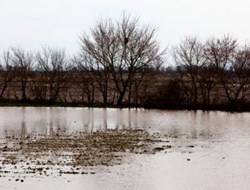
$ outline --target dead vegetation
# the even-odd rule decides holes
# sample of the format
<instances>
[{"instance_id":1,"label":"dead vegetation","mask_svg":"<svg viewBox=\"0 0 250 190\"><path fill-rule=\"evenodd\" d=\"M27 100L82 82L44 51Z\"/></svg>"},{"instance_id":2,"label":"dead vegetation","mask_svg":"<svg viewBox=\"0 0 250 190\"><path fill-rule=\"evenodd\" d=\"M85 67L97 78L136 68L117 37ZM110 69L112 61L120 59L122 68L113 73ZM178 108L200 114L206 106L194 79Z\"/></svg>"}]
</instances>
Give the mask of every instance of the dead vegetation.
<instances>
[{"instance_id":1,"label":"dead vegetation","mask_svg":"<svg viewBox=\"0 0 250 190\"><path fill-rule=\"evenodd\" d=\"M33 138L27 137L24 141L20 141L17 139L12 139L10 144L3 144L0 150L1 154L0 163L0 173L4 174L15 172L17 169L22 171L21 173L31 174L48 175L49 172L55 172L60 175L65 174L85 174L90 173L83 170L88 167L101 166L112 166L117 164L121 164L124 153L146 154L152 154L156 153L172 146L167 146L157 147L158 142L163 142L158 135L151 135L143 130L135 129L133 130L113 130L101 131L90 133L78 133L73 135L52 137L50 138L45 137Z\"/></svg>"}]
</instances>

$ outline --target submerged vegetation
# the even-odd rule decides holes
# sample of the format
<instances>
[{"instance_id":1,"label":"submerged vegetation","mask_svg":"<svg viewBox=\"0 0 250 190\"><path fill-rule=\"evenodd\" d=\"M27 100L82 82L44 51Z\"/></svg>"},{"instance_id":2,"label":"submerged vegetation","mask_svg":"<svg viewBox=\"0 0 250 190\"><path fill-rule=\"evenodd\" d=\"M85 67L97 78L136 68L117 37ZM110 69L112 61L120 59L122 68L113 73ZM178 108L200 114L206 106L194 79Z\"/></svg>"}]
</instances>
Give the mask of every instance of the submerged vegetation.
<instances>
[{"instance_id":1,"label":"submerged vegetation","mask_svg":"<svg viewBox=\"0 0 250 190\"><path fill-rule=\"evenodd\" d=\"M156 29L147 25L141 25L138 19L125 15L118 21L110 20L100 20L89 32L79 36L80 46L79 52L69 58L63 50L45 47L39 52L29 52L19 48L11 48L2 54L0 72L0 99L1 105L48 105L99 106L159 108L178 109L201 109L205 110L216 109L235 111L250 111L250 45L239 45L236 40L229 36L221 38L212 38L205 41L199 41L196 37L184 39L180 44L167 51L161 49L160 44L156 39ZM170 51L169 55L167 60L166 53Z\"/></svg>"},{"instance_id":2,"label":"submerged vegetation","mask_svg":"<svg viewBox=\"0 0 250 190\"><path fill-rule=\"evenodd\" d=\"M94 166L110 166L120 164L124 153L148 154L152 154L172 147L170 145L166 146L157 146L160 142L164 142L159 135L151 135L144 130L136 129L133 130L115 130L99 131L91 133L77 133L66 135L53 137L41 136L27 137L23 140L9 136L5 137L4 142L2 142L0 149L1 154L0 161L0 176L5 174L18 172L28 174L49 175L49 172L61 174L82 174L95 173L87 168Z\"/></svg>"}]
</instances>

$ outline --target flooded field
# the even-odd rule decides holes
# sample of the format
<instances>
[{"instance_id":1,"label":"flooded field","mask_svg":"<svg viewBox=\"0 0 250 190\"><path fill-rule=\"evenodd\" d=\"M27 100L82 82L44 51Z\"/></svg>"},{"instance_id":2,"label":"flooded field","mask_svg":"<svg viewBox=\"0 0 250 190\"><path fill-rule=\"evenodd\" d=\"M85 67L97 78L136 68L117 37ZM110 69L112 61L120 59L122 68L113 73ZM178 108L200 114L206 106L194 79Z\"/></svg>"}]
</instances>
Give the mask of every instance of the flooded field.
<instances>
[{"instance_id":1,"label":"flooded field","mask_svg":"<svg viewBox=\"0 0 250 190\"><path fill-rule=\"evenodd\" d=\"M239 189L244 190L250 190L250 113L244 113L173 111L167 111L136 109L69 108L21 107L1 107L0 115L0 189L17 190L46 189L50 190L65 189L80 189L106 190L110 189L135 190L142 189L149 190L154 189L183 190L191 190L195 189L208 190L214 189L227 190Z\"/></svg>"}]
</instances>

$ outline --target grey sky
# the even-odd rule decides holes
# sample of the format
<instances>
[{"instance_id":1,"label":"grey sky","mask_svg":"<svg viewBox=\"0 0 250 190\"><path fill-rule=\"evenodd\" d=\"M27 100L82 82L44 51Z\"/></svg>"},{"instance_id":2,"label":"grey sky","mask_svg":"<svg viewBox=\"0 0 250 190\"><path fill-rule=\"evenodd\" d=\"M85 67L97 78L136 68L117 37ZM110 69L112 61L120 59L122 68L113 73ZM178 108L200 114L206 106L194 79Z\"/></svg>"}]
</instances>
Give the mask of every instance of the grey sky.
<instances>
[{"instance_id":1,"label":"grey sky","mask_svg":"<svg viewBox=\"0 0 250 190\"><path fill-rule=\"evenodd\" d=\"M78 50L78 35L87 30L94 25L96 20L101 17L119 18L124 10L134 16L139 16L142 22L151 24L159 27L158 32L158 37L163 47L164 46L175 44L187 35L196 35L202 39L213 36L221 36L224 34L231 34L242 41L249 42L250 36L249 10L250 4L250 0L125 0L121 1L117 0L39 0L0 0L0 22L1 26L0 35L0 51L4 50L12 46L20 46L29 49L37 49L44 45L63 48L70 52Z\"/></svg>"}]
</instances>

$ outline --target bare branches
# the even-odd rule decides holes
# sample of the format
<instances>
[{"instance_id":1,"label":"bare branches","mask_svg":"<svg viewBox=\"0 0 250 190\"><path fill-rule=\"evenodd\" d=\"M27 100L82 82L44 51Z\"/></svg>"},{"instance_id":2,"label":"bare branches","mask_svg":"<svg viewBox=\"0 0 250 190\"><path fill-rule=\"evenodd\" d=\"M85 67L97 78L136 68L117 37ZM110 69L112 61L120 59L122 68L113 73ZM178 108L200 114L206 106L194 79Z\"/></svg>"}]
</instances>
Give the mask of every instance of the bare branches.
<instances>
[{"instance_id":1,"label":"bare branches","mask_svg":"<svg viewBox=\"0 0 250 190\"><path fill-rule=\"evenodd\" d=\"M237 40L235 40L231 37L229 36L225 36L221 39L217 39L213 38L207 41L205 49L205 54L208 61L212 64L218 68L220 68L224 69L231 61L236 49L237 45Z\"/></svg>"},{"instance_id":2,"label":"bare branches","mask_svg":"<svg viewBox=\"0 0 250 190\"><path fill-rule=\"evenodd\" d=\"M3 53L3 57L1 61L1 70L0 68L1 75L0 88L1 86L0 98L3 98L4 93L10 83L15 79L16 75L16 68L12 60L10 53L10 51L7 51Z\"/></svg>"},{"instance_id":3,"label":"bare branches","mask_svg":"<svg viewBox=\"0 0 250 190\"><path fill-rule=\"evenodd\" d=\"M48 103L67 102L81 103L90 105L115 106L144 106L151 96L157 96L159 92L163 92L158 100L167 100L168 104L172 100L182 102L174 105L198 109L210 109L212 105L220 105L237 109L250 104L250 45L241 46L230 36L225 36L221 38L211 38L205 41L201 41L195 37L187 37L172 49L173 53L172 57L176 67L169 72L164 72L161 67L165 62L166 49L162 51L156 37L156 28L149 25L141 24L139 18L124 14L119 20L106 19L99 20L94 27L90 28L89 33L85 33L79 37L80 47L79 53L72 58L68 58L64 50L45 47L35 54L19 48L12 48L4 53L0 61L0 101L10 97L15 100L44 102ZM157 89L166 87L168 91L172 89L173 93ZM174 94L180 91L178 96L175 100ZM163 96L172 96L167 98Z\"/></svg>"},{"instance_id":4,"label":"bare branches","mask_svg":"<svg viewBox=\"0 0 250 190\"><path fill-rule=\"evenodd\" d=\"M42 53L38 52L36 55L37 66L38 70L42 72L41 76L43 83L47 85L48 89L48 99L50 102L54 102L58 99L60 92L61 91L63 87L65 87L67 80L67 76L69 75L69 71L67 72L69 68L69 64L67 64L64 50L59 50L48 48L43 48L43 49ZM47 88L43 90L47 91Z\"/></svg>"},{"instance_id":5,"label":"bare branches","mask_svg":"<svg viewBox=\"0 0 250 190\"><path fill-rule=\"evenodd\" d=\"M195 105L199 99L199 94L200 92L203 102L203 107L209 108L210 101L212 90L216 89L215 95L216 94L226 98L231 106L235 108L235 106L244 101L248 94L249 89L248 88L250 76L249 75L249 63L250 59L249 52L249 47L239 47L236 40L229 36L225 36L220 39L211 38L205 43L198 42L196 38L187 38L181 42L179 46L174 49L174 54L173 56L181 74L183 76L182 81L183 86L186 90L187 96L193 100L190 103ZM223 102L222 97L219 101ZM220 92L224 90L224 93Z\"/></svg>"},{"instance_id":6,"label":"bare branches","mask_svg":"<svg viewBox=\"0 0 250 190\"><path fill-rule=\"evenodd\" d=\"M108 92L110 88L110 83L113 82L117 93L117 99L116 104L121 106L129 86L133 86L133 81L137 78L144 78L137 75L143 76L143 73L150 68L158 67L163 62L161 62L164 52L160 52L159 44L155 39L155 29L148 26L141 26L138 19L125 15L119 21L115 22L111 20L100 20L95 27L90 30L90 35L84 35L80 37L82 51L80 54L85 65L92 70L99 88L99 89L103 96L104 102L106 105L108 102Z\"/></svg>"},{"instance_id":7,"label":"bare branches","mask_svg":"<svg viewBox=\"0 0 250 190\"><path fill-rule=\"evenodd\" d=\"M34 59L33 54L29 52L25 52L23 49L19 48L11 48L10 55L12 59L12 61L15 66L17 70L18 82L20 82L21 86L21 92L22 96L21 100L23 101L27 101L28 97L27 96L27 89L28 81L32 73L31 71L32 71L34 64Z\"/></svg>"},{"instance_id":8,"label":"bare branches","mask_svg":"<svg viewBox=\"0 0 250 190\"><path fill-rule=\"evenodd\" d=\"M173 55L175 62L182 77L182 84L186 87L186 91L189 95L189 101L190 103L195 105L197 102L198 95L199 75L200 68L205 64L204 51L204 45L195 38L196 37L190 38L187 37L185 40L180 43L180 45L174 48L174 53ZM191 85L187 84L190 83L187 81L191 81Z\"/></svg>"}]
</instances>

